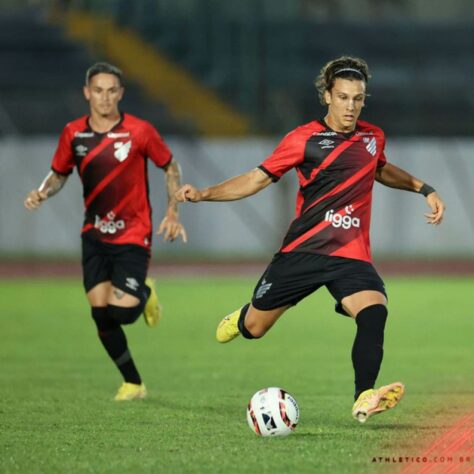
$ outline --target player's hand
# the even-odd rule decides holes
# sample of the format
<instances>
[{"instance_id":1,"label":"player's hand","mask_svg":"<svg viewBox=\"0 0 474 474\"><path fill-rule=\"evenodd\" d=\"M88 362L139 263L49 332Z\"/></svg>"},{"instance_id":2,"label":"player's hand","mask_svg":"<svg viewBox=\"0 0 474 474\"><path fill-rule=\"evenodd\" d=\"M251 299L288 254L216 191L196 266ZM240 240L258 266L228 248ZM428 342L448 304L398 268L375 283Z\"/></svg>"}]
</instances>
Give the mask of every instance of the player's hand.
<instances>
[{"instance_id":1,"label":"player's hand","mask_svg":"<svg viewBox=\"0 0 474 474\"><path fill-rule=\"evenodd\" d=\"M189 184L185 184L175 193L175 197L178 202L198 202L202 200L202 193L198 189L193 186Z\"/></svg>"},{"instance_id":2,"label":"player's hand","mask_svg":"<svg viewBox=\"0 0 474 474\"><path fill-rule=\"evenodd\" d=\"M180 235L184 243L188 242L187 241L187 234L183 226L179 221L177 217L173 215L167 215L162 221L157 231L157 235L163 235L163 241L175 241Z\"/></svg>"},{"instance_id":3,"label":"player's hand","mask_svg":"<svg viewBox=\"0 0 474 474\"><path fill-rule=\"evenodd\" d=\"M438 225L442 222L446 208L445 204L436 192L434 192L429 194L426 198L427 202L430 207L432 212L424 214L427 219L427 223L431 224Z\"/></svg>"},{"instance_id":4,"label":"player's hand","mask_svg":"<svg viewBox=\"0 0 474 474\"><path fill-rule=\"evenodd\" d=\"M39 208L42 202L48 198L46 192L37 190L32 190L27 196L24 202L25 207L30 211L35 210Z\"/></svg>"}]
</instances>

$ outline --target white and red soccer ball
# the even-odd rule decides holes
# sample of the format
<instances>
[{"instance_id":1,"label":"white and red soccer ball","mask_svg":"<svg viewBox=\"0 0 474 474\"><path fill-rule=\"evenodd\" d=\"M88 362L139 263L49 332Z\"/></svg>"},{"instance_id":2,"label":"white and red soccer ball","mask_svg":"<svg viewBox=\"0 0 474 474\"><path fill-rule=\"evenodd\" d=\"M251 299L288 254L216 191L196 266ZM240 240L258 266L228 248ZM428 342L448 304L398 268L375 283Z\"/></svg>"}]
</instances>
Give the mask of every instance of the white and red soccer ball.
<instances>
[{"instance_id":1,"label":"white and red soccer ball","mask_svg":"<svg viewBox=\"0 0 474 474\"><path fill-rule=\"evenodd\" d=\"M247 421L251 430L260 436L286 436L293 432L299 421L299 408L297 402L289 393L282 389L277 387L270 387L261 390L253 395L248 405L247 412Z\"/></svg>"}]
</instances>

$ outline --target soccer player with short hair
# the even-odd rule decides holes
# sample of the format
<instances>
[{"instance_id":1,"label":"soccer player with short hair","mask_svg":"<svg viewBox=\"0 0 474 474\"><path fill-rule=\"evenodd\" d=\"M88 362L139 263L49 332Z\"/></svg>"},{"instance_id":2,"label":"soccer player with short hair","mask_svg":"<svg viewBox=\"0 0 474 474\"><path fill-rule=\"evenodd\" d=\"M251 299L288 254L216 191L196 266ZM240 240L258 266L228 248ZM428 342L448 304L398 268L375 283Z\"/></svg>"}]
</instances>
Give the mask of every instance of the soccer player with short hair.
<instances>
[{"instance_id":1,"label":"soccer player with short hair","mask_svg":"<svg viewBox=\"0 0 474 474\"><path fill-rule=\"evenodd\" d=\"M122 72L116 67L107 63L96 63L88 69L83 90L85 98L89 103L90 114L66 124L52 161L51 171L40 186L28 194L24 202L26 209L35 210L47 199L60 191L75 167L82 181L85 210L85 217L82 232L82 261L84 286L101 343L125 379L114 399L118 401L141 399L147 395L146 388L132 358L122 326L134 323L142 313L148 326L155 326L162 315L152 279L147 278L152 238L151 208L149 200L147 164L149 159L165 172L168 197L167 212L157 231L166 240L173 241L180 236L186 242L186 233L178 218L178 205L174 195L180 185L180 168L163 139L150 123L119 110L119 103L123 96Z\"/></svg>"},{"instance_id":2,"label":"soccer player with short hair","mask_svg":"<svg viewBox=\"0 0 474 474\"><path fill-rule=\"evenodd\" d=\"M285 311L322 286L326 286L336 301L336 311L355 319L357 329L352 351L352 360L355 373L355 401L352 411L354 418L363 423L372 415L394 407L404 394L404 386L400 381L374 390L383 355L384 328L387 316L387 300L384 284L372 264L369 237L373 180L390 187L423 194L432 212L425 214L429 224L441 224L445 208L443 201L432 187L388 162L384 154L385 136L380 128L359 119L367 95L366 87L370 77L366 62L358 58L344 56L325 64L315 82L321 102L328 107L325 117L300 126L286 135L272 154L258 168L202 190L186 183L176 195L179 202L220 201L238 200L259 192L291 169L295 169L300 183L296 203L296 216L291 224L280 248L256 285L251 302L225 317L218 326L216 336L219 342L226 343L240 335L248 339L261 338Z\"/></svg>"}]
</instances>

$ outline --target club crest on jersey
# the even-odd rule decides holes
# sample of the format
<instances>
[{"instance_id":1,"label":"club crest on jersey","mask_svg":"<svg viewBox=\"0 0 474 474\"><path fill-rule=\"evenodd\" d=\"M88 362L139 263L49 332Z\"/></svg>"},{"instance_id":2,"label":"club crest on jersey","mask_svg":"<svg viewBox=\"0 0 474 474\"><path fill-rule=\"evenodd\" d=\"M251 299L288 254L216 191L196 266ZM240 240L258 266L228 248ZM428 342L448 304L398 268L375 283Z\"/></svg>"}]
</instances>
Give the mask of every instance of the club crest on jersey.
<instances>
[{"instance_id":1,"label":"club crest on jersey","mask_svg":"<svg viewBox=\"0 0 474 474\"><path fill-rule=\"evenodd\" d=\"M366 137L365 136L363 140L366 144L367 142L366 148L371 155L374 156L375 156L377 152L377 148L376 141L375 137L373 137L370 139L369 139Z\"/></svg>"},{"instance_id":2,"label":"club crest on jersey","mask_svg":"<svg viewBox=\"0 0 474 474\"><path fill-rule=\"evenodd\" d=\"M120 162L122 162L128 158L129 152L131 148L132 141L130 139L129 141L125 143L121 142L115 142L114 145L115 150L114 155L115 158Z\"/></svg>"},{"instance_id":3,"label":"club crest on jersey","mask_svg":"<svg viewBox=\"0 0 474 474\"><path fill-rule=\"evenodd\" d=\"M344 208L345 215L338 214L332 209L326 212L325 217L325 221L330 222L333 227L337 228L350 229L351 227L360 228L360 219L356 217L352 217L351 215L354 210L352 205L349 205Z\"/></svg>"}]
</instances>

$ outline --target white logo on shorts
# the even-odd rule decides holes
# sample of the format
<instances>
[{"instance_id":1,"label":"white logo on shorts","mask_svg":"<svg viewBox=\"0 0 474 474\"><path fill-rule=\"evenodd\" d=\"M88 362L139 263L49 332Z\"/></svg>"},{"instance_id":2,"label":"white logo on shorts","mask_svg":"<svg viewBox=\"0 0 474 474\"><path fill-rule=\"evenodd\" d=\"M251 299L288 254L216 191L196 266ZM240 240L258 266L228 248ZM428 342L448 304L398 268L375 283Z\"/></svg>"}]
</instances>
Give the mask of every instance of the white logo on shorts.
<instances>
[{"instance_id":1,"label":"white logo on shorts","mask_svg":"<svg viewBox=\"0 0 474 474\"><path fill-rule=\"evenodd\" d=\"M135 278L127 277L126 280L125 286L135 291L139 288L139 284L137 280Z\"/></svg>"},{"instance_id":2,"label":"white logo on shorts","mask_svg":"<svg viewBox=\"0 0 474 474\"><path fill-rule=\"evenodd\" d=\"M265 278L264 278L261 283L261 284L256 293L256 299L258 299L264 296L267 291L271 288L272 284L273 283L267 283Z\"/></svg>"}]
</instances>

